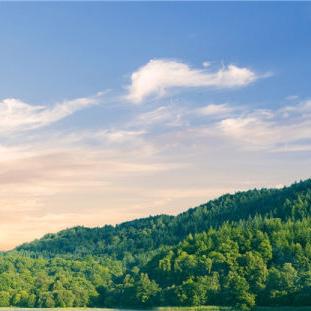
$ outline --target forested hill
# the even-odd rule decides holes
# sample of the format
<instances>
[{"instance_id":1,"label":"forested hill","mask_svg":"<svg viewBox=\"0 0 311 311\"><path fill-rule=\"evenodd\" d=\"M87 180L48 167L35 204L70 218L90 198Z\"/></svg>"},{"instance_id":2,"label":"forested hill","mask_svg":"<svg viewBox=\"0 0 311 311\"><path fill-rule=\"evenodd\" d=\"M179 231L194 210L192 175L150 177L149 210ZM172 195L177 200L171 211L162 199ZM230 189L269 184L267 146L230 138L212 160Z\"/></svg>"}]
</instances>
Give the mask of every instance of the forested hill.
<instances>
[{"instance_id":1,"label":"forested hill","mask_svg":"<svg viewBox=\"0 0 311 311\"><path fill-rule=\"evenodd\" d=\"M174 245L181 241L191 233L197 233L205 231L212 227L216 228L227 222L231 223L252 218L256 216L279 218L283 220L294 219L298 220L310 215L311 211L311 179L280 189L270 189L252 190L224 195L219 198L175 216L162 215L126 222L116 226L107 225L100 228L93 228L77 227L61 231L55 234L48 234L41 238L30 243L26 243L16 248L18 252L49 257L59 255L74 256L78 257L90 255L108 255L121 260L130 253L134 254L151 251L163 246L169 246Z\"/></svg>"},{"instance_id":2,"label":"forested hill","mask_svg":"<svg viewBox=\"0 0 311 311\"><path fill-rule=\"evenodd\" d=\"M229 306L240 311L249 311L255 306L311 306L311 179L280 189L270 189L254 190L223 196L174 217L164 215L127 222L114 227L90 228L77 227L54 234L49 234L39 240L18 247L16 251L0 255L0 307L16 306L21 307L82 307L149 308L155 306L189 306L212 305Z\"/></svg>"}]
</instances>

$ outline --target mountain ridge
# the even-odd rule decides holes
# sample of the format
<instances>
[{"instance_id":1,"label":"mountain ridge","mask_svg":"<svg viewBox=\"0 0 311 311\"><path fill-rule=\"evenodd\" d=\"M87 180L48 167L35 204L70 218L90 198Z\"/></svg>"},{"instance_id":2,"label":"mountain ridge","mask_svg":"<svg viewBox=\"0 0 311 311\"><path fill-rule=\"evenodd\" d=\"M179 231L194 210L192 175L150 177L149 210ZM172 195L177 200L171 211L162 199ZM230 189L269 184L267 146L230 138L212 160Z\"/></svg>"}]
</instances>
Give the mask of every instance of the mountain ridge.
<instances>
[{"instance_id":1,"label":"mountain ridge","mask_svg":"<svg viewBox=\"0 0 311 311\"><path fill-rule=\"evenodd\" d=\"M93 228L78 226L45 235L39 239L17 246L14 250L47 256L70 255L82 256L91 255L107 255L122 259L127 252L133 250L138 252L155 249L162 245L170 246L179 242L189 234L202 232L212 227L218 226L227 221L232 222L252 217L256 215L276 217L286 219L286 205L293 205L299 198L299 194L303 195L306 201L311 202L311 178L279 189L271 188L254 189L245 191L239 191L233 194L226 194L195 207L189 209L175 216L164 214L146 217L124 222L114 226L108 225ZM308 203L306 209L310 210Z\"/></svg>"},{"instance_id":2,"label":"mountain ridge","mask_svg":"<svg viewBox=\"0 0 311 311\"><path fill-rule=\"evenodd\" d=\"M105 226L101 228L91 228L77 227L54 234L48 234L42 239L21 246L14 250L0 255L0 306L36 307L40 308L57 307L79 307L144 308L163 306L196 306L209 305L228 306L231 310L248 311L257 306L311 306L311 178L280 189L257 189L225 195L175 216L161 215L130 221L114 226Z\"/></svg>"}]
</instances>

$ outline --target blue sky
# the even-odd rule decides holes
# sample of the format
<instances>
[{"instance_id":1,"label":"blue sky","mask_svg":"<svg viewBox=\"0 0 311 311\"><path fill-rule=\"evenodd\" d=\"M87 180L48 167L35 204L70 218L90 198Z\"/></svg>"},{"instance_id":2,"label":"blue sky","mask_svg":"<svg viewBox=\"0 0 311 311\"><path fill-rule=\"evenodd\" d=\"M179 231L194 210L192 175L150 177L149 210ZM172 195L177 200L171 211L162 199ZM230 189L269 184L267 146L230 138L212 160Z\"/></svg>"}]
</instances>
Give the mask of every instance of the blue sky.
<instances>
[{"instance_id":1,"label":"blue sky","mask_svg":"<svg viewBox=\"0 0 311 311\"><path fill-rule=\"evenodd\" d=\"M184 2L134 3L69 2L65 3L13 3L0 3L0 150L0 167L2 190L0 194L1 233L0 247L4 249L39 236L46 232L80 224L90 226L101 225L154 214L179 212L223 193L263 186L279 186L310 176L311 128L311 94L310 85L311 63L311 4L306 2L262 3L243 2L197 3Z\"/></svg>"},{"instance_id":2,"label":"blue sky","mask_svg":"<svg viewBox=\"0 0 311 311\"><path fill-rule=\"evenodd\" d=\"M249 95L266 101L267 97L280 101L286 92L308 96L308 76L311 66L308 60L311 46L310 35L311 5L307 3L194 3L98 3L1 3L1 70L1 97L16 96L38 102L60 100L67 98L83 96L108 88L120 89L126 82L126 76L152 58L170 58L179 59L196 66L208 59L215 62L237 63L264 71L273 71L276 77L239 95L249 101ZM269 96L260 95L261 92L269 92Z\"/></svg>"}]
</instances>

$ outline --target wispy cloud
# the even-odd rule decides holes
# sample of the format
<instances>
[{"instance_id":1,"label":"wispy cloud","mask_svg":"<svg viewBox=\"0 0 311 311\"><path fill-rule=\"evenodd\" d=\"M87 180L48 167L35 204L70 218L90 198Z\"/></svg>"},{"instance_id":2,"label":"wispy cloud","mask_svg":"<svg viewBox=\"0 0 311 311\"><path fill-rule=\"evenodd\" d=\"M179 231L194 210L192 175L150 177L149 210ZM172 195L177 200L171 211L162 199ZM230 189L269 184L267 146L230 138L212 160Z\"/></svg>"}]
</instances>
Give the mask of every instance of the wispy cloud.
<instances>
[{"instance_id":1,"label":"wispy cloud","mask_svg":"<svg viewBox=\"0 0 311 311\"><path fill-rule=\"evenodd\" d=\"M233 117L225 118L219 121L215 126L217 132L231 138L247 149L264 149L272 151L301 151L310 149L311 139L311 101L305 101L296 105L288 106L275 110L269 109L258 109L251 111L244 111L240 115Z\"/></svg>"},{"instance_id":2,"label":"wispy cloud","mask_svg":"<svg viewBox=\"0 0 311 311\"><path fill-rule=\"evenodd\" d=\"M150 111L143 112L137 115L136 119L132 123L133 126L144 127L156 126L160 125L170 127L178 127L184 125L184 117L187 112L187 110L182 107L175 105L170 105L164 106L162 105Z\"/></svg>"},{"instance_id":3,"label":"wispy cloud","mask_svg":"<svg viewBox=\"0 0 311 311\"><path fill-rule=\"evenodd\" d=\"M0 101L0 134L3 133L30 130L46 126L65 118L77 111L96 104L98 100L97 96L93 97L80 98L61 102L52 106L36 105L30 104L15 98L7 98Z\"/></svg>"},{"instance_id":4,"label":"wispy cloud","mask_svg":"<svg viewBox=\"0 0 311 311\"><path fill-rule=\"evenodd\" d=\"M22 241L34 239L48 231L53 231L78 224L91 225L102 225L106 223L114 223L134 217L144 215L145 211L133 212L138 204L142 202L142 195L146 196L146 208L152 205L153 198L143 193L144 183L148 180L158 180L164 174L178 170L182 167L182 163L175 163L164 158L156 158L150 144L142 138L143 132L120 130L94 130L70 133L56 133L44 131L40 134L13 145L1 146L0 151L0 217L0 249L12 247ZM121 211L123 207L127 207L127 211Z\"/></svg>"},{"instance_id":5,"label":"wispy cloud","mask_svg":"<svg viewBox=\"0 0 311 311\"><path fill-rule=\"evenodd\" d=\"M234 108L228 104L209 104L209 105L201 107L195 110L196 113L203 116L220 116L224 117L224 116L229 114L234 111Z\"/></svg>"},{"instance_id":6,"label":"wispy cloud","mask_svg":"<svg viewBox=\"0 0 311 311\"><path fill-rule=\"evenodd\" d=\"M282 143L291 152L310 151L310 145L305 144L301 139L311 139L308 100L295 106L288 106L278 109L252 109L240 106L227 104L215 104L201 107L204 118L188 106L161 106L130 116L128 122L116 122L113 128L105 128L104 124L98 129L82 129L73 131L56 129L45 131L39 130L23 136L25 140L19 141L9 136L7 145L0 145L0 216L1 246L7 248L26 239L30 240L41 235L47 231L52 231L78 224L91 225L101 225L107 223L115 223L131 218L167 212L174 213L203 202L223 192L233 191L261 185L272 185L292 181L293 176L303 176L300 172L308 173L305 169L306 163L300 162L301 168L295 167L295 172L288 169L284 178L280 179L278 174L270 178L268 183L263 169L259 171L250 159L250 151L260 162L267 152L282 150ZM277 162L271 170L274 172L283 168L284 164ZM179 118L182 121L179 126L167 126ZM201 122L197 123L195 118L200 118ZM6 242L10 235L10 243Z\"/></svg>"},{"instance_id":7,"label":"wispy cloud","mask_svg":"<svg viewBox=\"0 0 311 311\"><path fill-rule=\"evenodd\" d=\"M311 100L308 100L301 102L296 105L292 105L288 106L288 105L281 109L281 112L283 112L285 117L292 116L292 114L296 114L304 116L304 117L309 116L311 115Z\"/></svg>"},{"instance_id":8,"label":"wispy cloud","mask_svg":"<svg viewBox=\"0 0 311 311\"><path fill-rule=\"evenodd\" d=\"M136 103L140 103L146 98L152 95L160 97L166 94L169 89L176 88L212 87L219 88L224 88L243 87L257 80L260 76L247 67L240 67L231 64L226 67L222 67L216 71L211 71L205 68L196 69L191 67L187 64L177 61L161 59L155 59L150 61L140 68L131 75L131 83L128 87L128 92L127 99L132 102Z\"/></svg>"}]
</instances>

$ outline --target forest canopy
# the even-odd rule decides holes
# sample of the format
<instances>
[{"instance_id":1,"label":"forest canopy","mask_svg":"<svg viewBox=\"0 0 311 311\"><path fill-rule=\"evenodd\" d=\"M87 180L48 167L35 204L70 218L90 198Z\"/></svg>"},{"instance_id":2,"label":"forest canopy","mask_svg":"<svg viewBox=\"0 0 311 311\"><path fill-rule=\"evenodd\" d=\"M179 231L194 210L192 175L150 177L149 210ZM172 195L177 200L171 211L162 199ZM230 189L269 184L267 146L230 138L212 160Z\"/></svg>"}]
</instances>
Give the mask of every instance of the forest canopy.
<instances>
[{"instance_id":1,"label":"forest canopy","mask_svg":"<svg viewBox=\"0 0 311 311\"><path fill-rule=\"evenodd\" d=\"M48 234L41 239L19 246L13 251L2 254L0 258L0 306L41 307L70 307L74 306L121 307L182 306L213 305L233 306L239 310L250 310L254 305L267 306L283 306L287 305L304 306L311 305L311 179L280 189L264 189L228 194L189 210L177 216L162 215L140 219L115 226L106 226L99 228L76 227L53 234Z\"/></svg>"}]
</instances>

